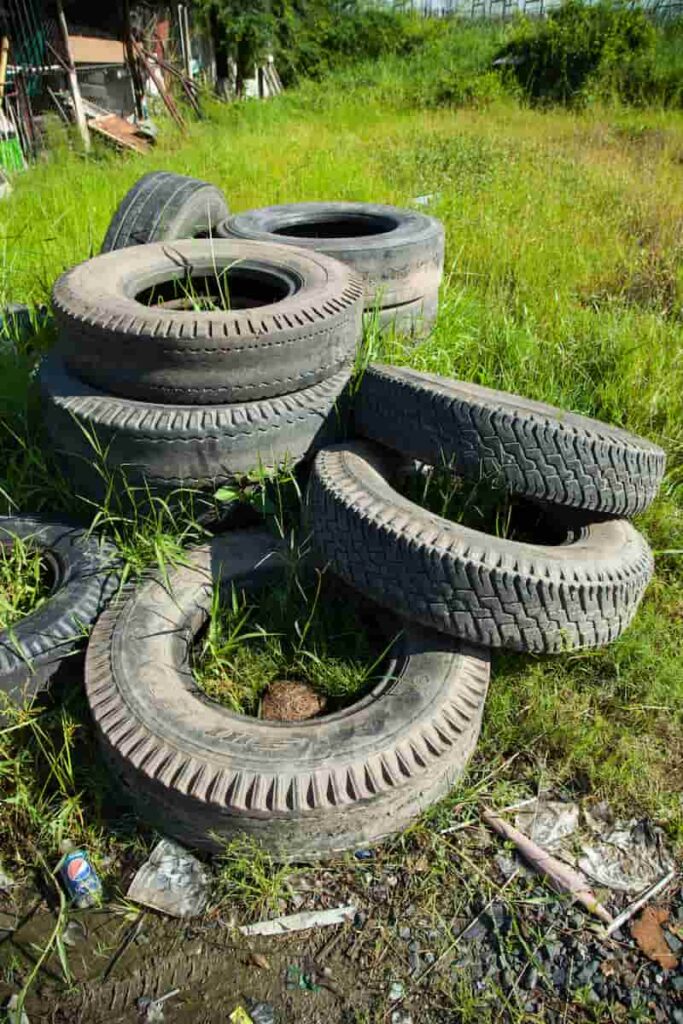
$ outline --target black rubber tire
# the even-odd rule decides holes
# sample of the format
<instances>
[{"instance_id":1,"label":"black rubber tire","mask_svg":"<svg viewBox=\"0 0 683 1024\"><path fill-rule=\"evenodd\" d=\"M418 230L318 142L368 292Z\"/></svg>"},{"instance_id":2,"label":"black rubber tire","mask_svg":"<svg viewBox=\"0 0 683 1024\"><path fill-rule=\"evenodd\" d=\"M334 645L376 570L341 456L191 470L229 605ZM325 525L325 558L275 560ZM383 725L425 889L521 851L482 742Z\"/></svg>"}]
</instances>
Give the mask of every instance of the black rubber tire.
<instances>
[{"instance_id":1,"label":"black rubber tire","mask_svg":"<svg viewBox=\"0 0 683 1024\"><path fill-rule=\"evenodd\" d=\"M155 823L187 845L212 850L231 837L246 834L256 838L279 860L312 860L380 840L402 828L429 805L443 796L463 771L476 743L489 676L489 656L439 635L395 621L394 637L401 632L381 683L357 704L326 717L293 724L275 723L236 714L206 698L195 685L189 668L193 639L208 619L215 580L227 590L271 585L283 572L288 553L273 537L258 529L226 534L188 554L188 565L170 571L168 583L158 577L141 585L100 620L89 645L86 662L86 692L105 756L146 823Z\"/></svg>"},{"instance_id":2,"label":"black rubber tire","mask_svg":"<svg viewBox=\"0 0 683 1024\"><path fill-rule=\"evenodd\" d=\"M218 235L303 247L330 255L349 264L365 283L365 310L403 305L419 300L438 291L443 270L445 233L441 222L425 214L392 206L369 203L328 202L324 203L301 203L260 208L231 216L217 228ZM359 234L334 237L315 235L285 234L286 230L300 231L303 225L311 225L311 231L325 232L340 221L350 233L359 224Z\"/></svg>"},{"instance_id":3,"label":"black rubber tire","mask_svg":"<svg viewBox=\"0 0 683 1024\"><path fill-rule=\"evenodd\" d=\"M80 495L101 502L107 488L103 477L92 464L96 454L91 439L95 439L109 472L123 471L130 486L160 496L182 487L208 491L260 468L268 470L285 465L290 468L313 455L322 446L341 439L341 404L350 373L343 370L328 380L284 397L239 404L211 406L160 405L112 396L91 387L69 373L54 354L42 363L39 374L47 433L64 472Z\"/></svg>"},{"instance_id":4,"label":"black rubber tire","mask_svg":"<svg viewBox=\"0 0 683 1024\"><path fill-rule=\"evenodd\" d=\"M666 454L656 444L615 427L542 403L461 381L392 366L372 365L365 371L354 402L354 423L359 434L433 466L445 462L458 474L479 480L482 476L513 493L565 506L627 517L645 510L657 494L665 469Z\"/></svg>"},{"instance_id":5,"label":"black rubber tire","mask_svg":"<svg viewBox=\"0 0 683 1024\"><path fill-rule=\"evenodd\" d=\"M103 242L101 253L153 242L195 238L215 233L216 226L228 216L229 210L224 194L214 185L200 180L166 171L155 171L142 176L126 194L114 213Z\"/></svg>"},{"instance_id":6,"label":"black rubber tire","mask_svg":"<svg viewBox=\"0 0 683 1024\"><path fill-rule=\"evenodd\" d=\"M0 518L0 545L11 544L15 537L41 550L52 574L52 591L47 600L34 611L7 628L0 630L0 692L6 700L18 705L30 702L36 694L45 689L63 661L77 650L87 632L118 587L119 581L115 549L109 544L68 523L50 521L38 516L4 517Z\"/></svg>"},{"instance_id":7,"label":"black rubber tire","mask_svg":"<svg viewBox=\"0 0 683 1024\"><path fill-rule=\"evenodd\" d=\"M627 520L608 519L591 523L577 527L573 540L563 545L547 546L516 542L481 533L435 515L398 494L387 481L395 464L390 453L366 441L326 448L316 455L308 487L307 514L315 549L326 563L349 584L390 610L469 642L521 651L549 653L602 645L616 639L630 622L653 572L653 557L645 540Z\"/></svg>"},{"instance_id":8,"label":"black rubber tire","mask_svg":"<svg viewBox=\"0 0 683 1024\"><path fill-rule=\"evenodd\" d=\"M362 332L362 285L347 266L324 255L278 246L223 240L182 241L169 246L162 243L100 255L63 274L53 288L53 301L59 332L57 350L70 370L96 387L121 396L181 405L238 403L289 394L332 377L352 361ZM236 269L240 274L265 278L288 295L265 305L227 311L189 311L144 305L133 297L168 280L185 280L188 265L198 277Z\"/></svg>"}]
</instances>

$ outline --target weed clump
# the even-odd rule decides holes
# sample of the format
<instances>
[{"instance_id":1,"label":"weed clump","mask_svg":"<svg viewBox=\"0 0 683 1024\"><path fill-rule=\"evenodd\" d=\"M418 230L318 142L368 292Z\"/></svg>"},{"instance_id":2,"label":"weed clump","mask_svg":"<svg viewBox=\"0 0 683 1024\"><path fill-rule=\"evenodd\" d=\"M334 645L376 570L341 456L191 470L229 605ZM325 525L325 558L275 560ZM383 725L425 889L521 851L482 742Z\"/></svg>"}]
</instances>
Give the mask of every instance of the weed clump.
<instances>
[{"instance_id":1,"label":"weed clump","mask_svg":"<svg viewBox=\"0 0 683 1024\"><path fill-rule=\"evenodd\" d=\"M6 630L27 614L36 610L45 600L49 592L46 569L40 550L17 538L11 545L0 544L0 630Z\"/></svg>"},{"instance_id":2,"label":"weed clump","mask_svg":"<svg viewBox=\"0 0 683 1024\"><path fill-rule=\"evenodd\" d=\"M295 573L281 585L250 597L234 591L227 601L216 590L207 628L198 643L193 666L196 681L207 696L241 714L258 715L261 697L272 682L286 680L308 683L320 695L328 698L328 711L354 701L369 687L383 660L382 642L377 643L342 586L321 571L300 580Z\"/></svg>"}]
</instances>

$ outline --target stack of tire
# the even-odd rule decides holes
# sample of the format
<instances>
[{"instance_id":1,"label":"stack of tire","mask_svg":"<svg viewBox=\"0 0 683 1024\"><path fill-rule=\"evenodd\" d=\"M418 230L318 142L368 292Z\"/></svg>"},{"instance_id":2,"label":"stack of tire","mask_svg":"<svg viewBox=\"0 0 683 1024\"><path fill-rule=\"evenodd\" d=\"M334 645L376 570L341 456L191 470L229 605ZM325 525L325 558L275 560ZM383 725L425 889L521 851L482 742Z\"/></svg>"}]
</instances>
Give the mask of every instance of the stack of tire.
<instances>
[{"instance_id":1,"label":"stack of tire","mask_svg":"<svg viewBox=\"0 0 683 1024\"><path fill-rule=\"evenodd\" d=\"M141 816L189 845L212 850L239 834L251 835L279 859L310 860L377 842L407 826L419 813L444 796L462 774L477 743L489 680L491 647L543 654L599 646L616 639L631 621L653 571L652 553L644 539L626 517L644 510L656 494L664 469L664 454L657 446L618 429L538 403L470 384L389 367L371 366L364 374L355 401L356 440L324 448L315 456L304 515L319 560L385 613L389 652L380 683L356 704L333 715L298 723L276 723L236 715L204 698L192 680L191 649L210 618L214 587L254 590L276 584L289 559L285 546L260 529L232 532L191 553L186 565L146 582L101 617L88 649L85 686L104 754ZM484 476L534 504L534 521L545 519L554 543L521 542L488 535L427 512L395 491L392 475L410 459L436 466L445 458L454 473L477 480Z\"/></svg>"},{"instance_id":2,"label":"stack of tire","mask_svg":"<svg viewBox=\"0 0 683 1024\"><path fill-rule=\"evenodd\" d=\"M102 254L62 274L52 290L59 341L40 371L48 432L66 475L78 493L99 503L123 488L122 475L139 502L145 494L166 496L185 488L209 491L253 471L297 463L339 436L339 405L361 337L363 311L401 329L415 330L434 318L443 261L443 228L438 221L420 214L369 204L305 204L265 209L230 218L225 197L212 185L164 171L143 177L124 198L107 232Z\"/></svg>"},{"instance_id":3,"label":"stack of tire","mask_svg":"<svg viewBox=\"0 0 683 1024\"><path fill-rule=\"evenodd\" d=\"M384 300L387 320L433 293L443 237L422 252L410 287L370 293L373 281L401 279L397 254L374 248L362 277L317 244L295 245L320 213L319 242L339 244L341 212L317 205L295 218L279 209L215 222L215 213L194 230L220 238L156 241L127 223L139 200L130 195L107 236L111 250L63 275L53 290L60 342L41 372L51 430L77 486L92 487L93 472L77 475L89 456L78 435L93 433L148 485L215 484L250 463L276 464L284 450L297 459L315 452L305 503L305 526L318 561L352 587L386 631L388 652L381 681L357 703L333 714L296 723L276 723L235 714L203 696L192 678L194 644L209 622L217 585L226 593L276 586L292 558L287 546L261 528L227 532L188 552L184 562L131 588L100 617L89 644L85 671L86 692L104 756L142 818L193 847L214 850L236 835L248 833L279 859L308 860L371 844L397 832L447 792L464 771L478 739L494 647L544 654L598 646L616 639L631 621L653 571L652 553L628 518L644 510L656 494L665 466L659 447L615 428L532 401L450 379L375 364L366 369L353 396L353 440L328 445L330 413L347 382L365 311ZM489 480L528 503L536 532L528 542L492 536L431 513L399 494L394 481L407 465L444 465L460 477ZM217 289L222 272L238 303L219 312L194 308ZM143 178L139 205L150 202L154 184ZM176 286L194 280L190 304ZM115 249L118 238L144 244Z\"/></svg>"}]
</instances>

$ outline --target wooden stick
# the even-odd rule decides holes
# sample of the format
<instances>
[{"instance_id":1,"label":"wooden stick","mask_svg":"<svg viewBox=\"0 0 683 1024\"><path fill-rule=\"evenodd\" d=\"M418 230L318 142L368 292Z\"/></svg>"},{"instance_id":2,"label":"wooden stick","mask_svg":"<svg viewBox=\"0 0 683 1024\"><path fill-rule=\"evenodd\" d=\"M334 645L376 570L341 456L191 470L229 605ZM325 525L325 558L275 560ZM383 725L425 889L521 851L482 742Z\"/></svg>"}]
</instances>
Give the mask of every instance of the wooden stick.
<instances>
[{"instance_id":1,"label":"wooden stick","mask_svg":"<svg viewBox=\"0 0 683 1024\"><path fill-rule=\"evenodd\" d=\"M162 69L175 77L180 83L191 105L197 114L201 116L201 112L197 97L197 87L194 81L189 80L176 68L165 60L157 57L156 62ZM151 56L149 51L145 51L145 55L149 61Z\"/></svg>"},{"instance_id":2,"label":"wooden stick","mask_svg":"<svg viewBox=\"0 0 683 1024\"><path fill-rule=\"evenodd\" d=\"M133 40L133 48L140 58L149 76L155 85L170 115L180 128L185 128L185 123L174 102L168 93L161 77L157 72L152 62L147 59L144 52L138 43Z\"/></svg>"},{"instance_id":3,"label":"wooden stick","mask_svg":"<svg viewBox=\"0 0 683 1024\"><path fill-rule=\"evenodd\" d=\"M580 903L607 924L611 924L613 919L611 914L600 904L584 877L545 851L526 835L505 821L488 808L483 808L482 819L501 836L513 843L530 866L541 875L545 876L557 891L570 894L574 900Z\"/></svg>"},{"instance_id":4,"label":"wooden stick","mask_svg":"<svg viewBox=\"0 0 683 1024\"><path fill-rule=\"evenodd\" d=\"M611 922L604 932L604 938L608 938L641 909L647 902L653 898L669 884L675 875L675 870L671 869L665 876L647 890L644 894L631 904Z\"/></svg>"},{"instance_id":5,"label":"wooden stick","mask_svg":"<svg viewBox=\"0 0 683 1024\"><path fill-rule=\"evenodd\" d=\"M58 21L65 49L67 68L67 78L73 101L75 120L81 136L85 150L89 153L91 146L91 142L83 107L81 94L69 40L68 29L63 7L62 0L56 0Z\"/></svg>"},{"instance_id":6,"label":"wooden stick","mask_svg":"<svg viewBox=\"0 0 683 1024\"><path fill-rule=\"evenodd\" d=\"M7 69L9 49L9 38L5 35L3 35L0 45L0 103L4 97Z\"/></svg>"}]
</instances>

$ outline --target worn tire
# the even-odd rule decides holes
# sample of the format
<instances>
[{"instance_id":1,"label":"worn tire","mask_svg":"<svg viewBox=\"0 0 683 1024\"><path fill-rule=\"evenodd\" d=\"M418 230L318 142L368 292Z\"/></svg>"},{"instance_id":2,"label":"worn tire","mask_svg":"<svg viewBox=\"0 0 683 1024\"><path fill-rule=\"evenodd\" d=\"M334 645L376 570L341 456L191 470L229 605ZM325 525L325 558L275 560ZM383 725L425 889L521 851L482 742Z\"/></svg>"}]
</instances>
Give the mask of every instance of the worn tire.
<instances>
[{"instance_id":1,"label":"worn tire","mask_svg":"<svg viewBox=\"0 0 683 1024\"><path fill-rule=\"evenodd\" d=\"M236 403L289 394L332 377L352 361L362 332L362 285L347 266L322 254L298 251L288 247L222 240L200 240L142 246L98 256L61 275L53 288L53 302L59 333L57 350L70 370L94 386L114 394L161 403L188 405ZM188 265L195 281L215 279L215 272L237 275L232 300L256 302L266 295L266 304L214 311L196 311L145 305L133 296L185 280Z\"/></svg>"},{"instance_id":2,"label":"worn tire","mask_svg":"<svg viewBox=\"0 0 683 1024\"><path fill-rule=\"evenodd\" d=\"M443 271L445 230L439 220L421 213L392 206L368 203L328 202L324 203L302 203L268 207L247 211L230 217L216 229L219 235L302 247L328 254L349 264L365 283L365 310L403 306L437 293ZM339 238L329 234L335 230L344 231ZM308 229L312 234L301 234Z\"/></svg>"},{"instance_id":3,"label":"worn tire","mask_svg":"<svg viewBox=\"0 0 683 1024\"><path fill-rule=\"evenodd\" d=\"M86 691L104 754L142 816L188 845L212 850L235 835L250 834L279 859L311 860L379 840L400 829L448 790L464 769L476 743L489 675L488 656L434 633L407 626L395 644L383 681L356 705L320 719L283 725L235 714L202 696L193 682L189 664L193 639L209 618L214 581L221 579L223 588L262 587L277 581L286 562L286 550L265 531L253 530L228 533L189 554L187 565L171 571L168 583L158 577L142 584L122 603L101 618L87 651Z\"/></svg>"},{"instance_id":4,"label":"worn tire","mask_svg":"<svg viewBox=\"0 0 683 1024\"><path fill-rule=\"evenodd\" d=\"M0 517L0 545L11 544L13 538L18 538L41 549L53 577L51 594L43 604L8 628L0 630L0 691L6 700L18 705L28 702L47 685L64 660L76 651L85 634L118 586L117 562L114 547L72 525L31 516Z\"/></svg>"},{"instance_id":5,"label":"worn tire","mask_svg":"<svg viewBox=\"0 0 683 1024\"><path fill-rule=\"evenodd\" d=\"M350 374L343 370L328 380L284 397L232 405L198 406L163 405L112 396L91 387L69 373L56 356L49 356L40 367L39 378L43 399L43 414L50 442L65 473L81 495L101 502L106 490L105 480L93 465L96 454L91 438L96 441L108 471L122 470L130 486L159 496L182 487L209 490L259 468L267 470L284 465L291 467L314 454L319 448L340 438L342 412L339 406Z\"/></svg>"},{"instance_id":6,"label":"worn tire","mask_svg":"<svg viewBox=\"0 0 683 1024\"><path fill-rule=\"evenodd\" d=\"M216 225L228 216L228 204L222 192L212 184L200 180L166 171L155 171L142 176L126 194L113 215L101 248L102 253L151 242L196 238L214 233Z\"/></svg>"},{"instance_id":7,"label":"worn tire","mask_svg":"<svg viewBox=\"0 0 683 1024\"><path fill-rule=\"evenodd\" d=\"M603 645L617 638L630 622L653 571L653 557L645 540L628 521L612 519L580 526L567 544L547 546L516 542L478 532L430 513L397 493L387 481L394 464L390 453L366 441L326 448L316 455L308 488L308 519L315 549L337 574L364 594L397 613L469 642L521 651L552 652Z\"/></svg>"},{"instance_id":8,"label":"worn tire","mask_svg":"<svg viewBox=\"0 0 683 1024\"><path fill-rule=\"evenodd\" d=\"M615 427L549 405L465 382L407 369L374 364L365 371L354 402L354 420L358 433L430 465L445 462L461 475L478 479L485 477L513 493L574 508L630 517L644 510L655 497L665 470L665 453L656 444Z\"/></svg>"},{"instance_id":9,"label":"worn tire","mask_svg":"<svg viewBox=\"0 0 683 1024\"><path fill-rule=\"evenodd\" d=\"M437 318L439 305L439 295L437 289L419 299L402 305L387 307L371 312L365 312L364 317L366 325L370 326L376 323L381 333L408 335L417 338L421 338L429 334Z\"/></svg>"}]
</instances>

